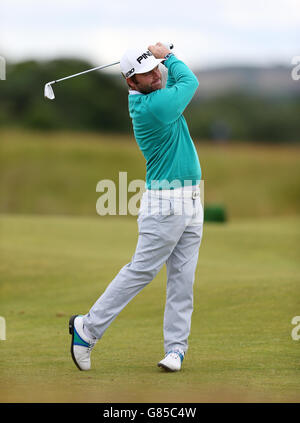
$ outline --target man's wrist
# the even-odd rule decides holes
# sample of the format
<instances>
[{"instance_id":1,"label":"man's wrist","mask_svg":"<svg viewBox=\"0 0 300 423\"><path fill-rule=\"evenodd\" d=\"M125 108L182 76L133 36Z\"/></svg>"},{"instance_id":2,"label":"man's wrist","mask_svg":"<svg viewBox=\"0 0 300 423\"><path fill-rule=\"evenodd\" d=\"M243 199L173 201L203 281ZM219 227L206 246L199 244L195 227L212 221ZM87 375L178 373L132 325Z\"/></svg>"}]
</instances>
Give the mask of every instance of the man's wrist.
<instances>
[{"instance_id":1,"label":"man's wrist","mask_svg":"<svg viewBox=\"0 0 300 423\"><path fill-rule=\"evenodd\" d=\"M172 56L174 56L174 53L170 52L171 53L167 53L164 58L162 62L162 64L165 64L165 60L166 61Z\"/></svg>"}]
</instances>

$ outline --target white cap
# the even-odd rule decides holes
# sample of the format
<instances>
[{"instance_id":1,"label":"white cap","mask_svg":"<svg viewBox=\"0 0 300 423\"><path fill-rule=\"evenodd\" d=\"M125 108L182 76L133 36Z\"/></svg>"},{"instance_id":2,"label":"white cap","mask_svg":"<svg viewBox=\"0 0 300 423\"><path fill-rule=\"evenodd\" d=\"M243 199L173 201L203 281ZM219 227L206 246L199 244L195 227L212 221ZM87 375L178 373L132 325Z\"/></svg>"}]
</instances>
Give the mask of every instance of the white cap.
<instances>
[{"instance_id":1,"label":"white cap","mask_svg":"<svg viewBox=\"0 0 300 423\"><path fill-rule=\"evenodd\" d=\"M156 59L150 51L145 49L137 48L132 49L128 49L123 56L120 61L120 66L122 74L127 78L131 77L135 74L139 74L151 71L153 69L160 63L165 59Z\"/></svg>"}]
</instances>

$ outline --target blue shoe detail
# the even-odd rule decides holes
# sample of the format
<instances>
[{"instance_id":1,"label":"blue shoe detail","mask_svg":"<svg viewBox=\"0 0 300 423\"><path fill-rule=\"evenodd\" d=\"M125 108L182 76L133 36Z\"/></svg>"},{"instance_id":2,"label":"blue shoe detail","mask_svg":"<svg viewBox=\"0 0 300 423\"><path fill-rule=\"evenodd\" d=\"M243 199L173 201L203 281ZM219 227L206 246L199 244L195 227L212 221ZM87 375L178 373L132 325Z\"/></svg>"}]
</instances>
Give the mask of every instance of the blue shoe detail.
<instances>
[{"instance_id":1,"label":"blue shoe detail","mask_svg":"<svg viewBox=\"0 0 300 423\"><path fill-rule=\"evenodd\" d=\"M90 347L90 344L83 340L78 333L75 328L74 326L74 334L73 345L77 345L87 347L87 348Z\"/></svg>"},{"instance_id":2,"label":"blue shoe detail","mask_svg":"<svg viewBox=\"0 0 300 423\"><path fill-rule=\"evenodd\" d=\"M169 353L174 353L178 354L181 360L181 364L183 362L184 356L184 355L181 351L177 350L172 350L168 351L166 355L171 354Z\"/></svg>"}]
</instances>

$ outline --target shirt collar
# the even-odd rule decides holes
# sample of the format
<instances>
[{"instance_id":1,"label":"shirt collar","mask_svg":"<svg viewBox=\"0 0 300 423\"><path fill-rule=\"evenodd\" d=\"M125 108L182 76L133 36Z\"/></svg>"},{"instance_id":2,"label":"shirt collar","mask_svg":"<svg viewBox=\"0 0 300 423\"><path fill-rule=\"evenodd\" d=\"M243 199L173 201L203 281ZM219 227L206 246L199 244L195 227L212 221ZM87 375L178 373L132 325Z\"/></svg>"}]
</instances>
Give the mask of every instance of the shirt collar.
<instances>
[{"instance_id":1,"label":"shirt collar","mask_svg":"<svg viewBox=\"0 0 300 423\"><path fill-rule=\"evenodd\" d=\"M142 94L141 92L135 90L131 90L130 88L129 93L129 95L133 95Z\"/></svg>"}]
</instances>

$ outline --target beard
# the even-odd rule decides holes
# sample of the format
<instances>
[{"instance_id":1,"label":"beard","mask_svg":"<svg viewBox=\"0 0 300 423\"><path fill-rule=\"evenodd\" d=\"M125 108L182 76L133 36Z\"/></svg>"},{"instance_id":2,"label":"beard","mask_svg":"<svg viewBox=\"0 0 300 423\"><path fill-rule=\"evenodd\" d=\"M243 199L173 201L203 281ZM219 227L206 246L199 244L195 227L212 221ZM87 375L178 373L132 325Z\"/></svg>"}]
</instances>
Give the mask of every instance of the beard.
<instances>
[{"instance_id":1,"label":"beard","mask_svg":"<svg viewBox=\"0 0 300 423\"><path fill-rule=\"evenodd\" d=\"M162 80L160 79L151 84L140 84L142 83L137 84L137 90L142 93L144 94L148 94L154 91L158 90L162 88Z\"/></svg>"}]
</instances>

